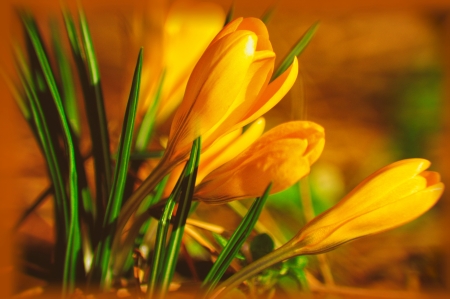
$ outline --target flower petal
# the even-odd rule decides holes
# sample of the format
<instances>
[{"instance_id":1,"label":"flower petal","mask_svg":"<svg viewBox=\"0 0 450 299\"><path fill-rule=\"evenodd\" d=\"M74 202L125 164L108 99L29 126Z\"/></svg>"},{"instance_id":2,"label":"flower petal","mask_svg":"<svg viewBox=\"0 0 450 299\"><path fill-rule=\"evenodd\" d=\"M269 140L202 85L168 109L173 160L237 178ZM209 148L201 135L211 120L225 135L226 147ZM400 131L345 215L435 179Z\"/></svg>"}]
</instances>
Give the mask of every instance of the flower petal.
<instances>
[{"instance_id":1,"label":"flower petal","mask_svg":"<svg viewBox=\"0 0 450 299\"><path fill-rule=\"evenodd\" d=\"M246 31L239 31L228 35L207 49L195 67L190 77L183 100L174 117L170 133L168 150L176 150L172 148L175 144L182 157L186 154L193 140L213 127L229 110L240 91L245 80L247 71L252 63L256 44L256 37L253 33ZM217 100L219 99L230 99L228 100Z\"/></svg>"},{"instance_id":2,"label":"flower petal","mask_svg":"<svg viewBox=\"0 0 450 299\"><path fill-rule=\"evenodd\" d=\"M281 75L268 85L264 92L257 101L250 111L237 123L229 130L244 126L249 123L253 121L271 109L283 98L293 85L297 77L298 73L298 62L296 57L291 66Z\"/></svg>"},{"instance_id":3,"label":"flower petal","mask_svg":"<svg viewBox=\"0 0 450 299\"><path fill-rule=\"evenodd\" d=\"M339 220L339 214L334 212L336 219L336 223L332 224L325 224L321 221L317 221L311 222L304 227L294 239L298 240L298 254L313 254L325 252L341 244L363 236L378 233L394 228L411 221L418 217L430 209L435 204L442 194L444 187L441 182L423 190L389 203L348 220L344 221Z\"/></svg>"},{"instance_id":4,"label":"flower petal","mask_svg":"<svg viewBox=\"0 0 450 299\"><path fill-rule=\"evenodd\" d=\"M268 184L272 182L272 192L278 192L291 185L309 172L311 161L303 155L308 151L315 151L310 148L310 139L315 140L315 146L322 146L318 151L323 150L323 143L317 141L319 137L324 138L323 128L311 122L296 121L280 125L267 132L248 148L232 160L208 174L196 189L195 196L208 203L221 203L232 200L255 196L260 196Z\"/></svg>"},{"instance_id":5,"label":"flower petal","mask_svg":"<svg viewBox=\"0 0 450 299\"><path fill-rule=\"evenodd\" d=\"M274 53L269 51L261 51L255 53L255 58L248 70L243 87L230 108L228 114L224 115L223 119L220 121L206 133L203 135L204 144L208 144L207 139L214 140L229 130L229 128L234 126L236 122L243 118L248 112L254 104L254 101L260 97L260 95L264 90L270 79L273 69L275 57Z\"/></svg>"},{"instance_id":6,"label":"flower petal","mask_svg":"<svg viewBox=\"0 0 450 299\"><path fill-rule=\"evenodd\" d=\"M236 31L238 28L240 24L244 19L243 17L240 17L230 22L225 26L223 28L216 36L211 43L210 46L219 40L227 35L232 33Z\"/></svg>"},{"instance_id":7,"label":"flower petal","mask_svg":"<svg viewBox=\"0 0 450 299\"><path fill-rule=\"evenodd\" d=\"M225 165L217 170L222 170L210 174L199 187L195 194L196 198L209 203L220 204L228 201L245 198L261 196L269 183L272 182L273 193L286 188L291 185L301 177L309 172L309 165L305 159L301 158L301 153L307 148L307 143L305 140L293 139L279 140L276 144L271 144L270 149L261 153L257 153L253 156L247 156L248 160L243 161L237 168L231 166ZM298 155L292 155L294 151Z\"/></svg>"},{"instance_id":8,"label":"flower petal","mask_svg":"<svg viewBox=\"0 0 450 299\"><path fill-rule=\"evenodd\" d=\"M215 169L234 158L247 148L259 138L263 132L265 126L265 122L264 118L261 118L256 121L240 136L236 138L226 146L216 146L216 142L210 147L207 150L201 157L201 163L198 171L197 178L197 183L201 182L205 176Z\"/></svg>"},{"instance_id":9,"label":"flower petal","mask_svg":"<svg viewBox=\"0 0 450 299\"><path fill-rule=\"evenodd\" d=\"M369 176L356 187L343 199L338 203L339 209L343 210L352 211L355 213L366 210L369 206L377 204L380 202L380 198L384 199L388 195L396 188L405 182L415 177L429 167L430 163L429 161L422 159L408 159L393 163L388 166L383 168ZM353 197L357 197L359 200L347 200Z\"/></svg>"}]
</instances>

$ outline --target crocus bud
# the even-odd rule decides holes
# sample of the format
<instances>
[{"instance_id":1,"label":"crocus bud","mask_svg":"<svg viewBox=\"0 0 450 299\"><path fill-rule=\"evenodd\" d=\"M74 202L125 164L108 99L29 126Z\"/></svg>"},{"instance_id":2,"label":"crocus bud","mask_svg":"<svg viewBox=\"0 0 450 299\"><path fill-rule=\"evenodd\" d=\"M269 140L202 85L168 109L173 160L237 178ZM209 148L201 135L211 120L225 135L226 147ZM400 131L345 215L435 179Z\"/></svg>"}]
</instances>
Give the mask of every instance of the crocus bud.
<instances>
[{"instance_id":1,"label":"crocus bud","mask_svg":"<svg viewBox=\"0 0 450 299\"><path fill-rule=\"evenodd\" d=\"M287 188L309 173L311 165L319 158L324 146L324 131L322 127L314 123L305 121L295 121L282 124L265 133L255 142L243 152L230 161L213 171L205 177L200 185L196 188L194 197L207 203L218 204L238 199L261 196L268 184L272 182L271 193L279 192Z\"/></svg>"},{"instance_id":2,"label":"crocus bud","mask_svg":"<svg viewBox=\"0 0 450 299\"><path fill-rule=\"evenodd\" d=\"M389 165L369 176L335 206L315 218L299 231L297 235L290 241L291 245L296 247L298 252L302 254L322 253L341 244L363 236L381 232L404 224L418 217L431 208L440 197L445 188L437 172L425 171L431 163L423 159L407 159Z\"/></svg>"}]
</instances>

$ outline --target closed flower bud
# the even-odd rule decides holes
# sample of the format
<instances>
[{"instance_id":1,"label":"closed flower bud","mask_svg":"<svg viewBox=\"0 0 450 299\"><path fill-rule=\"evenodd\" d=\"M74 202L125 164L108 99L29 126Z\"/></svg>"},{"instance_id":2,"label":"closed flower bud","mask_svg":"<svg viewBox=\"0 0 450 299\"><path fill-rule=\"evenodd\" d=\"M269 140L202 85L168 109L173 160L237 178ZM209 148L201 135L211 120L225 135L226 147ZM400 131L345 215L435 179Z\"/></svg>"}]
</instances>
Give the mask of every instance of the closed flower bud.
<instances>
[{"instance_id":1,"label":"closed flower bud","mask_svg":"<svg viewBox=\"0 0 450 299\"><path fill-rule=\"evenodd\" d=\"M298 247L297 251L302 254L320 253L331 249L341 244L363 236L381 232L404 224L418 217L431 208L441 196L444 187L437 172L425 171L431 163L423 159L407 159L389 165L376 172L367 178L335 206L315 218L306 225L290 242L292 246Z\"/></svg>"},{"instance_id":2,"label":"closed flower bud","mask_svg":"<svg viewBox=\"0 0 450 299\"><path fill-rule=\"evenodd\" d=\"M287 92L292 86L296 78L298 70L297 60L280 76L274 81L270 82L274 67L275 55L272 49L266 27L259 19L251 18L238 18L226 26L210 44L198 62L190 76L182 103L175 114L170 133L167 151L170 160L186 159L193 141L197 137L202 136L202 144L204 148L208 146L221 136L237 129L255 120L275 105Z\"/></svg>"}]
</instances>

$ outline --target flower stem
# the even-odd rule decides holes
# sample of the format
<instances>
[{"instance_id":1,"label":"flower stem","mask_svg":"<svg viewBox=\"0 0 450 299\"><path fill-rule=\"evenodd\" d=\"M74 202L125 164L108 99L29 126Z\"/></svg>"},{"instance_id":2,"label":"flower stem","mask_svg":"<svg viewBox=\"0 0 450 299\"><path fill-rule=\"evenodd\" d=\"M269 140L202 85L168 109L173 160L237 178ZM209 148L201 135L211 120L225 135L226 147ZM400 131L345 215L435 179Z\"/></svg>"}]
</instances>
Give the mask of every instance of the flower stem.
<instances>
[{"instance_id":1,"label":"flower stem","mask_svg":"<svg viewBox=\"0 0 450 299\"><path fill-rule=\"evenodd\" d=\"M216 299L224 295L228 292L233 288L257 274L271 266L295 256L295 248L293 248L291 243L288 243L283 246L259 259L252 263L242 269L225 281L219 285L213 293L208 297L211 299Z\"/></svg>"}]
</instances>

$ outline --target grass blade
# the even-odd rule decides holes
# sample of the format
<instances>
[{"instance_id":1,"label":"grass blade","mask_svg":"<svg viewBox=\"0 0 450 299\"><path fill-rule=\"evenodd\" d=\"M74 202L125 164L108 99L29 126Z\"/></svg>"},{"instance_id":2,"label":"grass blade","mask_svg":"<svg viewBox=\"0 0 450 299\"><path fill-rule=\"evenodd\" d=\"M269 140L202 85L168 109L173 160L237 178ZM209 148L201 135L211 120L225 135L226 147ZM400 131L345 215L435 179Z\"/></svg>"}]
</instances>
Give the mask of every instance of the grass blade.
<instances>
[{"instance_id":1,"label":"grass blade","mask_svg":"<svg viewBox=\"0 0 450 299\"><path fill-rule=\"evenodd\" d=\"M48 197L48 196L54 192L53 188L53 184L52 186L46 188L45 190L41 192L31 206L26 209L22 214L14 226L14 230L16 230L22 225L26 218L40 206Z\"/></svg>"},{"instance_id":2,"label":"grass blade","mask_svg":"<svg viewBox=\"0 0 450 299\"><path fill-rule=\"evenodd\" d=\"M63 242L66 240L66 236L68 224L68 214L67 199L65 191L65 182L55 152L46 120L34 89L23 78L24 89L30 101L30 107L36 128L36 129L42 148L53 184L55 193L55 219L56 223L55 227L57 231L57 242Z\"/></svg>"},{"instance_id":3,"label":"grass blade","mask_svg":"<svg viewBox=\"0 0 450 299\"><path fill-rule=\"evenodd\" d=\"M70 63L62 47L60 33L58 29L58 25L55 21L51 23L51 31L53 48L55 54L61 80L62 93L62 97L64 106L70 125L76 136L80 136L80 121L75 92L75 88Z\"/></svg>"},{"instance_id":4,"label":"grass blade","mask_svg":"<svg viewBox=\"0 0 450 299\"><path fill-rule=\"evenodd\" d=\"M141 153L145 151L147 147L152 136L156 115L158 108L165 76L165 71L163 71L159 82L158 87L151 105L147 110L141 123L138 132L136 140L135 149L136 153Z\"/></svg>"},{"instance_id":5,"label":"grass blade","mask_svg":"<svg viewBox=\"0 0 450 299\"><path fill-rule=\"evenodd\" d=\"M169 224L171 223L174 207L175 209L176 200L180 195L182 183L186 174L188 165L186 164L179 178L164 207L163 212L159 221L156 236L153 257L153 261L149 276L147 296L152 299L156 293L160 283L160 279L164 263L166 242L169 229ZM139 216L136 222L133 226L139 228L150 215L146 213ZM131 238L134 240L134 233Z\"/></svg>"},{"instance_id":6,"label":"grass blade","mask_svg":"<svg viewBox=\"0 0 450 299\"><path fill-rule=\"evenodd\" d=\"M132 83L132 85L123 123L118 152L112 187L106 210L105 219L103 225L103 237L94 260L94 269L93 280L100 279L100 284L102 288L108 287L110 279L110 267L111 245L117 219L122 203L123 195L128 171L129 159L131 150L132 140L140 86L141 75L143 54L142 48L139 53Z\"/></svg>"},{"instance_id":7,"label":"grass blade","mask_svg":"<svg viewBox=\"0 0 450 299\"><path fill-rule=\"evenodd\" d=\"M280 75L289 68L293 61L295 56L297 56L301 54L309 43L313 37L317 29L318 23L318 21L311 26L297 42L296 44L287 55L279 66L278 68L273 74L271 81L275 80Z\"/></svg>"},{"instance_id":8,"label":"grass blade","mask_svg":"<svg viewBox=\"0 0 450 299\"><path fill-rule=\"evenodd\" d=\"M90 60L88 61L83 49L86 48L77 33L73 19L68 11L63 11L64 21L72 52L74 58L82 88L86 114L89 128L94 160L96 191L96 205L97 217L96 226L101 227L104 217L102 213L105 209L111 183L111 170L109 146L109 137L106 125L105 113L103 103L103 99L97 65L88 28L84 16L80 22L84 28L84 42L90 50ZM96 73L96 82L93 81L90 72ZM100 236L94 236L94 245L98 240ZM87 67L90 62L92 71Z\"/></svg>"},{"instance_id":9,"label":"grass blade","mask_svg":"<svg viewBox=\"0 0 450 299\"><path fill-rule=\"evenodd\" d=\"M166 242L169 229L169 225L171 221L173 212L180 189L181 184L177 184L176 188L174 190L170 196L165 206L163 214L161 218L158 223L158 225L155 244L153 249L154 253L152 266L150 272L148 286L148 297L152 299L157 290L159 283L160 277L163 270L164 263L166 250L165 249Z\"/></svg>"},{"instance_id":10,"label":"grass blade","mask_svg":"<svg viewBox=\"0 0 450 299\"><path fill-rule=\"evenodd\" d=\"M111 186L111 156L109 148L109 132L108 134L106 115L104 105L103 94L101 86L100 74L92 40L86 18L81 8L79 11L79 19L83 44L85 52L87 65L88 66L91 90L94 95L95 101L92 101L91 107L95 113L95 127L90 126L91 134L92 138L96 140L93 144L94 159L98 165L97 171L103 189L103 193L108 196Z\"/></svg>"},{"instance_id":11,"label":"grass blade","mask_svg":"<svg viewBox=\"0 0 450 299\"><path fill-rule=\"evenodd\" d=\"M45 81L47 87L52 97L63 132L63 139L65 143L65 147L69 157L69 195L70 211L67 241L67 245L65 255L63 279L63 294L65 295L74 291L77 275L82 275L84 271L83 260L81 254L81 236L78 212L78 180L77 165L72 134L57 86L52 70L41 40L38 33L37 28L34 24L34 20L29 15L21 15L33 49L35 53Z\"/></svg>"},{"instance_id":12,"label":"grass blade","mask_svg":"<svg viewBox=\"0 0 450 299\"><path fill-rule=\"evenodd\" d=\"M260 19L264 22L263 23L267 25L272 18L275 11L276 7L274 4L273 6L269 7L263 14Z\"/></svg>"},{"instance_id":13,"label":"grass blade","mask_svg":"<svg viewBox=\"0 0 450 299\"><path fill-rule=\"evenodd\" d=\"M199 137L194 141L190 157L187 163L187 171L181 187L181 194L179 203L174 221L173 228L168 245L166 249L166 255L163 270L161 274L161 291L158 297L163 298L168 290L171 281L174 273L180 249L187 217L189 213L193 196L197 174L198 166L200 162L201 144L201 138Z\"/></svg>"},{"instance_id":14,"label":"grass blade","mask_svg":"<svg viewBox=\"0 0 450 299\"><path fill-rule=\"evenodd\" d=\"M203 282L202 288L206 289L205 298L211 290L212 291L220 280L223 275L228 268L232 261L238 253L240 249L252 230L257 221L262 210L271 188L271 184L269 184L262 197L256 199L246 215L242 220L240 224L231 237L219 255L212 268Z\"/></svg>"},{"instance_id":15,"label":"grass blade","mask_svg":"<svg viewBox=\"0 0 450 299\"><path fill-rule=\"evenodd\" d=\"M226 25L233 20L235 7L234 2L233 2L230 7L228 11L225 19L224 26Z\"/></svg>"}]
</instances>

